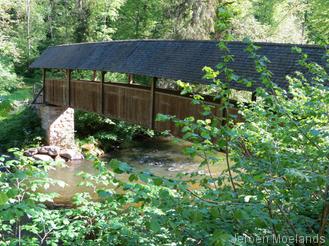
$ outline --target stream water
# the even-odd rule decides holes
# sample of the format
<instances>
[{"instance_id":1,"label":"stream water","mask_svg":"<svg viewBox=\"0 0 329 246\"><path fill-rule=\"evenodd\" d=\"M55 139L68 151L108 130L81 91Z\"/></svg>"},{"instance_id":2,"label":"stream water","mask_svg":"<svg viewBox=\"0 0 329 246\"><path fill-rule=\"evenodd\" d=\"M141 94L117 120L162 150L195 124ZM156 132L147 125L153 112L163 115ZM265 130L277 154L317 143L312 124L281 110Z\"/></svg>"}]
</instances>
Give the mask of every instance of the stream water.
<instances>
[{"instance_id":1,"label":"stream water","mask_svg":"<svg viewBox=\"0 0 329 246\"><path fill-rule=\"evenodd\" d=\"M138 170L144 171L148 171L156 175L166 177L174 177L179 173L186 173L197 172L200 174L208 174L207 167L199 167L201 160L199 157L190 158L183 154L183 148L191 144L182 140L178 143L174 143L171 138L155 138L151 139L130 143L129 146L123 146L119 149L108 154L105 158L107 160L114 158L127 163ZM67 167L62 168L58 168L49 172L49 177L63 181L68 185L64 188L57 186L52 186L46 191L59 193L59 197L54 200L55 204L70 204L74 194L81 192L88 192L94 197L92 190L85 187L77 186L83 180L78 176L76 174L82 171L92 174L96 173L91 161L86 160L70 162ZM210 169L213 175L219 175L225 165L221 165L211 166ZM123 179L128 177L121 175ZM222 152L217 155L223 156Z\"/></svg>"}]
</instances>

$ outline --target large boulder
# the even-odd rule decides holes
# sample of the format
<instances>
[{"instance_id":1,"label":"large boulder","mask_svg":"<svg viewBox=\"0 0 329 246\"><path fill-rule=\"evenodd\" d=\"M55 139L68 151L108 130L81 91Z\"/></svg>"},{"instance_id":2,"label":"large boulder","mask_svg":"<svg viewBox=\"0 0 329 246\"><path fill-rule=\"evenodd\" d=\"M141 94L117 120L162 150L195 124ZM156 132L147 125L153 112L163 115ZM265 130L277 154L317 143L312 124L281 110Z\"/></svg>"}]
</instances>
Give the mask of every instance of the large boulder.
<instances>
[{"instance_id":1,"label":"large boulder","mask_svg":"<svg viewBox=\"0 0 329 246\"><path fill-rule=\"evenodd\" d=\"M38 148L31 148L29 149L25 151L24 150L24 155L30 157L34 156L34 155L38 154Z\"/></svg>"},{"instance_id":2,"label":"large boulder","mask_svg":"<svg viewBox=\"0 0 329 246\"><path fill-rule=\"evenodd\" d=\"M61 149L60 147L56 146L41 146L43 147L27 149L24 153L24 155L31 157L32 157L36 160L46 161L50 162L51 161L58 161L62 162L74 160L80 160L84 159L84 157L78 150L74 149Z\"/></svg>"},{"instance_id":3,"label":"large boulder","mask_svg":"<svg viewBox=\"0 0 329 246\"><path fill-rule=\"evenodd\" d=\"M60 151L60 148L57 146L43 146L38 149L38 153L42 154L46 154L54 157L58 155L59 155Z\"/></svg>"},{"instance_id":4,"label":"large boulder","mask_svg":"<svg viewBox=\"0 0 329 246\"><path fill-rule=\"evenodd\" d=\"M84 156L78 151L74 149L63 149L61 150L59 155L63 158L65 158L67 160L80 160L84 159Z\"/></svg>"},{"instance_id":5,"label":"large boulder","mask_svg":"<svg viewBox=\"0 0 329 246\"><path fill-rule=\"evenodd\" d=\"M55 161L54 160L51 156L43 154L37 154L32 157L36 160L44 161L49 162Z\"/></svg>"}]
</instances>

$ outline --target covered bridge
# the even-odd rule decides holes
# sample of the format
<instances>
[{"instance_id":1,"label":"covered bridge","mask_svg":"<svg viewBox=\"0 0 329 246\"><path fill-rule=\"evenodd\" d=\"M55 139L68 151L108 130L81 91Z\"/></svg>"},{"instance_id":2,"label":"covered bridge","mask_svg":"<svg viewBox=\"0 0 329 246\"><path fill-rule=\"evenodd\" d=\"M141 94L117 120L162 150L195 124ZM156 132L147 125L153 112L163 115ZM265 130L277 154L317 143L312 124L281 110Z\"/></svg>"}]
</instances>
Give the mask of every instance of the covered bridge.
<instances>
[{"instance_id":1,"label":"covered bridge","mask_svg":"<svg viewBox=\"0 0 329 246\"><path fill-rule=\"evenodd\" d=\"M157 83L158 79L180 80L186 82L202 84L207 84L211 83L203 78L204 73L201 69L205 66L215 68L225 54L217 46L217 41L185 41L163 40L130 40L128 41L115 41L61 45L47 48L42 54L30 67L43 69L43 81L44 85L43 102L47 105L76 108L105 115L109 117L119 119L138 124L158 130L170 130L177 135L178 131L172 123L154 122L156 113L175 115L180 118L191 116L200 117L200 106L191 104L191 97L183 96L177 91L169 89L158 88ZM298 63L299 57L292 50L293 45L288 44L256 43L260 48L257 54L264 55L270 60L269 69L273 74L273 79L280 87L287 87L286 76L297 70L302 70ZM235 59L229 66L239 75L257 82L250 88L237 83L232 83L231 87L238 90L255 91L256 87L263 86L258 82L259 75L256 71L254 63L245 51L246 44L239 42L229 42L227 45ZM316 46L304 45L299 45L308 56L310 60L325 65L324 49ZM95 77L91 80L72 79L71 73L76 70L88 70L101 72L100 80L96 81ZM105 79L105 72L115 72L128 74L129 81L112 82ZM47 71L52 69L62 69L66 71L67 75L61 79L54 79L47 76ZM150 82L147 86L133 83L133 75L140 75L150 77ZM218 105L218 103L208 99L208 104ZM223 113L215 110L215 114L221 115Z\"/></svg>"}]
</instances>

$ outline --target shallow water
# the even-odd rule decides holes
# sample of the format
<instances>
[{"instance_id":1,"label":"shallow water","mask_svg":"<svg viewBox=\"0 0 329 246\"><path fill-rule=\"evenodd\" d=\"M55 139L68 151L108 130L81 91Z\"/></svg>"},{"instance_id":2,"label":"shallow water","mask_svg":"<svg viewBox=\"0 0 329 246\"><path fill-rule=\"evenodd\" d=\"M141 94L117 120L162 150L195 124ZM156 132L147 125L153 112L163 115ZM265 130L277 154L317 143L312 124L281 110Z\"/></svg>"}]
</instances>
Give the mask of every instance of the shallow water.
<instances>
[{"instance_id":1,"label":"shallow water","mask_svg":"<svg viewBox=\"0 0 329 246\"><path fill-rule=\"evenodd\" d=\"M152 139L130 143L130 144L114 151L105 156L105 160L117 159L125 162L137 169L141 171L148 171L158 176L169 177L174 178L177 174L184 173L190 173L195 172L207 175L209 174L207 167L199 167L202 158L190 158L183 154L183 149L191 144L183 140L175 144L171 138L154 138ZM96 195L92 192L91 188L79 187L78 185L83 179L75 174L83 171L92 174L96 173L91 161L86 160L70 162L67 167L62 168L58 168L49 172L49 177L62 180L68 185L64 188L57 186L52 186L46 191L53 192L57 192L60 196L54 200L56 204L69 204L71 201L74 194L81 192L89 192L96 199ZM225 168L224 164L214 166L210 166L211 173L215 176L219 175L221 171ZM127 176L121 175L120 179L127 179ZM224 157L223 153L218 153L218 157Z\"/></svg>"}]
</instances>

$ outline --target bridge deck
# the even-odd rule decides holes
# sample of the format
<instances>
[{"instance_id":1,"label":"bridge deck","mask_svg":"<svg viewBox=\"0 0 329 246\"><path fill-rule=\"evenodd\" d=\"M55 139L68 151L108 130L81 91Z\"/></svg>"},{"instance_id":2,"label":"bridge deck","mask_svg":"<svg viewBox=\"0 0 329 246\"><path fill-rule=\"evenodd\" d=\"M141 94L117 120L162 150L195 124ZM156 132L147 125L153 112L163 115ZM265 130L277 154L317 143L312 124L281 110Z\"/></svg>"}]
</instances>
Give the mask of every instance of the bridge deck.
<instances>
[{"instance_id":1,"label":"bridge deck","mask_svg":"<svg viewBox=\"0 0 329 246\"><path fill-rule=\"evenodd\" d=\"M58 106L69 106L76 109L102 114L111 118L118 119L137 124L154 129L158 131L170 130L173 135L180 136L180 130L171 122L159 122L155 121L155 117L159 113L163 114L174 115L181 119L189 116L193 116L198 119L202 118L202 109L200 105L195 105L191 103L192 98L187 96L182 96L176 91L143 86L119 83L103 83L95 81L73 80L68 84L66 80L59 80L47 79L45 82L45 103ZM208 100L207 104L215 106L212 112L219 117L222 117L222 113L219 108L219 104ZM236 113L235 109L231 111Z\"/></svg>"}]
</instances>

